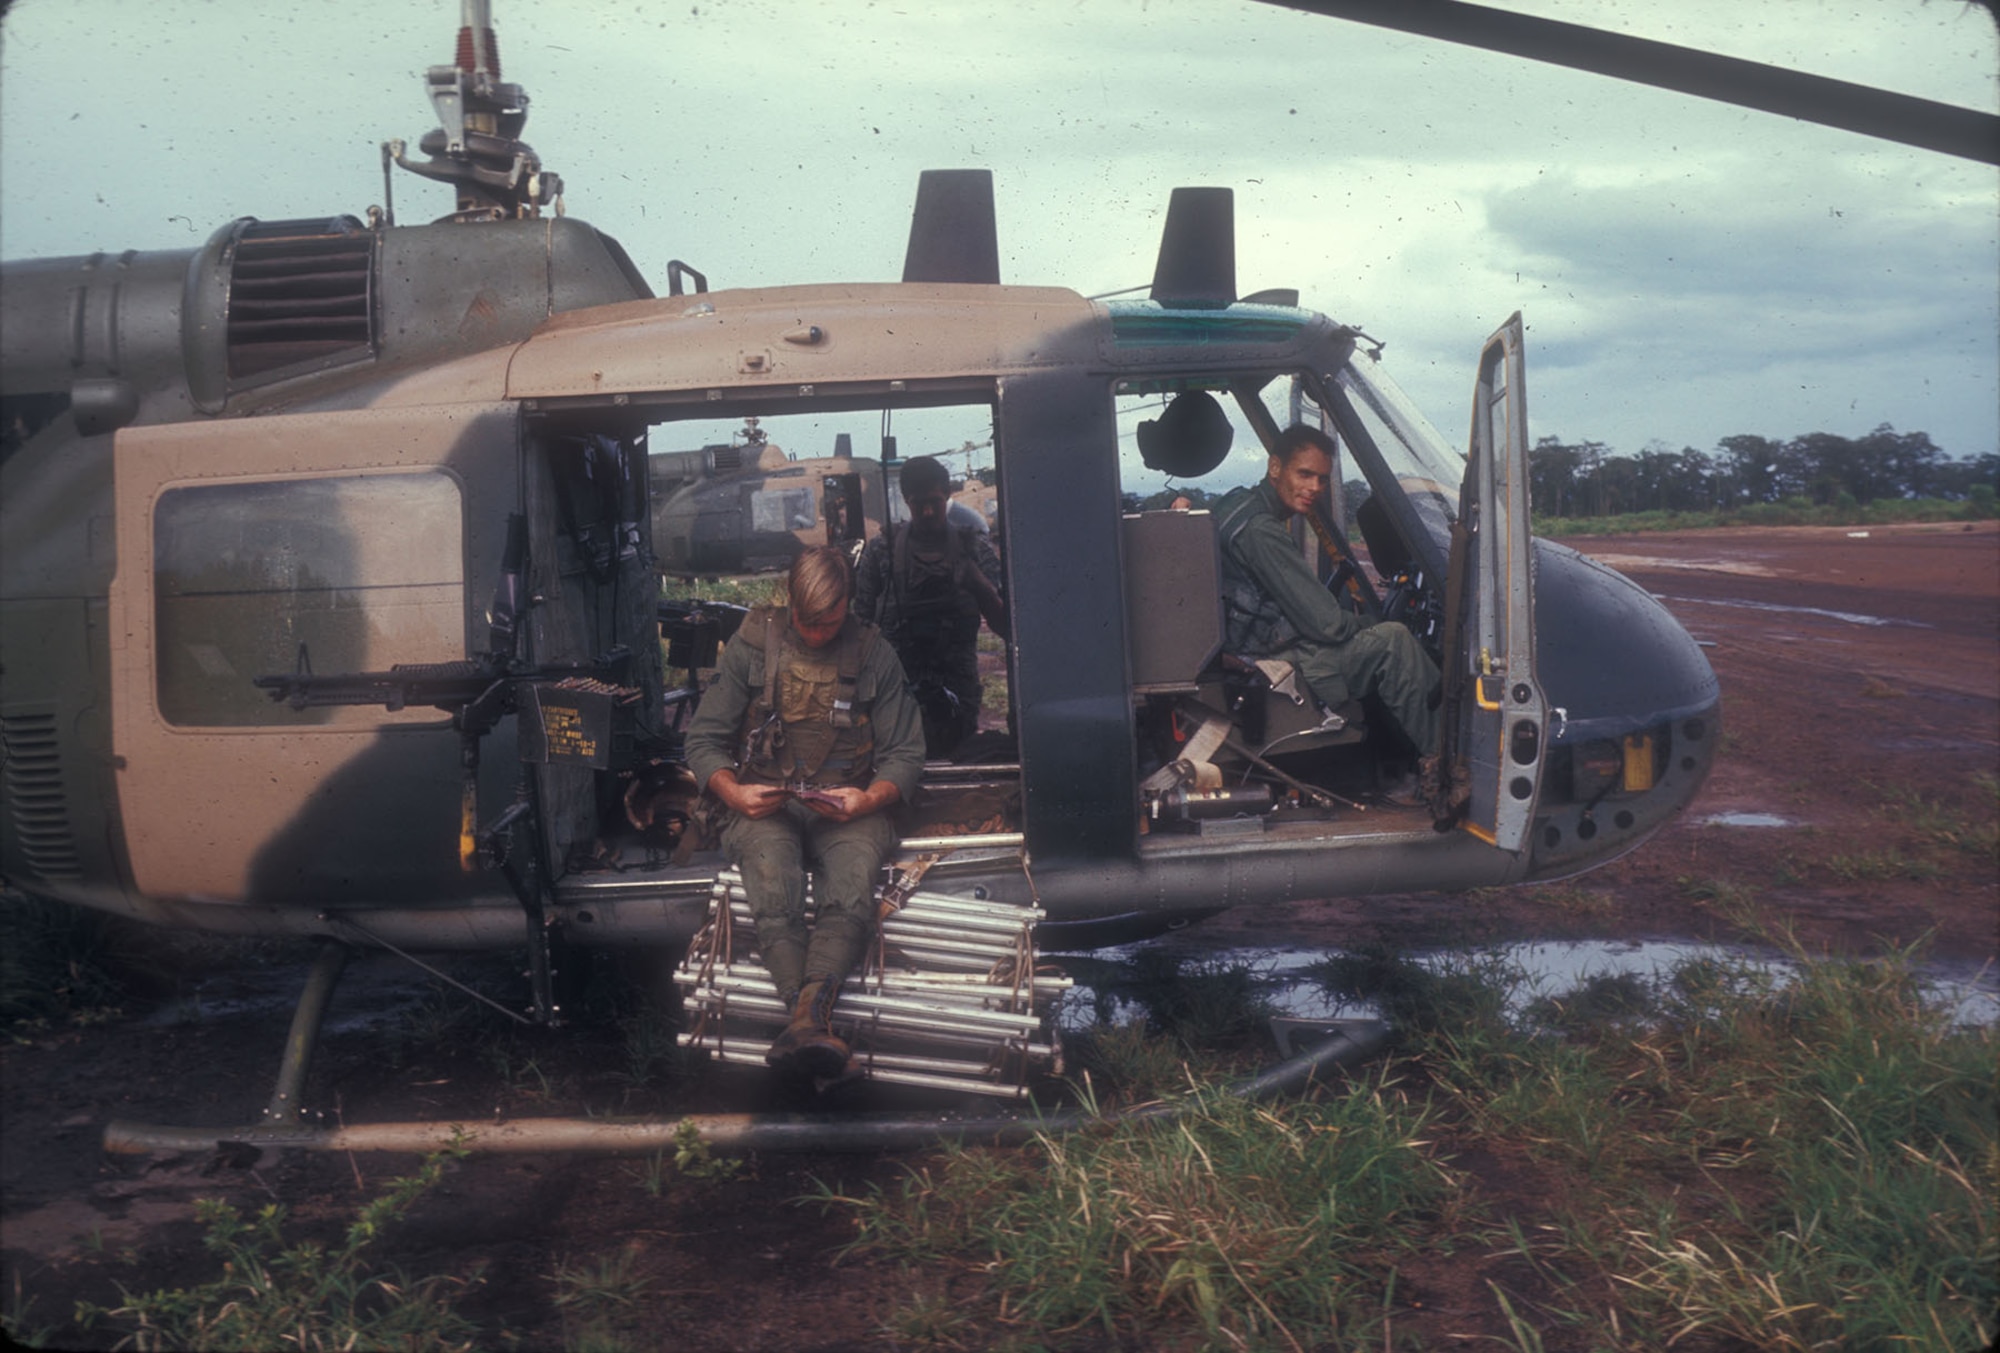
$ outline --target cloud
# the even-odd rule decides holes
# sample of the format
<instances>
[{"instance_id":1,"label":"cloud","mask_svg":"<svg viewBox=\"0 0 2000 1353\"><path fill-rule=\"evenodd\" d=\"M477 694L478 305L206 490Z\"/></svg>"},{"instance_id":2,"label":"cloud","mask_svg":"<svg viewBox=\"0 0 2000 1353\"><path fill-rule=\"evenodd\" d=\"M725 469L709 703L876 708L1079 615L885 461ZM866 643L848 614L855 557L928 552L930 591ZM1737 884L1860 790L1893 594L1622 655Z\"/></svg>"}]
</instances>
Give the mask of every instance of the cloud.
<instances>
[{"instance_id":1,"label":"cloud","mask_svg":"<svg viewBox=\"0 0 2000 1353\"><path fill-rule=\"evenodd\" d=\"M1955 450L2000 445L1992 171L1720 104L1260 4L1049 0L936 4L722 0L672 7L496 0L504 73L533 96L527 138L568 184L567 208L621 239L648 277L685 258L723 287L898 276L918 169L981 164L995 171L1004 277L1095 292L1147 282L1170 188L1207 182L1236 189L1240 285L1296 285L1310 304L1385 339L1396 376L1442 428L1460 427L1479 340L1517 307L1529 323L1531 411L1539 428L1631 446L1762 430L1785 436L1837 417L1925 428ZM359 211L383 193L376 143L433 127L420 72L449 55L457 4L355 0L339 7L169 6L135 26L130 6L94 0L23 0L7 12L0 58L0 246L9 257L190 246L242 213L274 219ZM1684 0L1645 7L1609 0L1511 0L1509 6L1966 103L1992 102L2000 52L1987 17L1954 3L1832 7L1819 0ZM398 174L397 213L407 223L443 213L445 190Z\"/></svg>"}]
</instances>

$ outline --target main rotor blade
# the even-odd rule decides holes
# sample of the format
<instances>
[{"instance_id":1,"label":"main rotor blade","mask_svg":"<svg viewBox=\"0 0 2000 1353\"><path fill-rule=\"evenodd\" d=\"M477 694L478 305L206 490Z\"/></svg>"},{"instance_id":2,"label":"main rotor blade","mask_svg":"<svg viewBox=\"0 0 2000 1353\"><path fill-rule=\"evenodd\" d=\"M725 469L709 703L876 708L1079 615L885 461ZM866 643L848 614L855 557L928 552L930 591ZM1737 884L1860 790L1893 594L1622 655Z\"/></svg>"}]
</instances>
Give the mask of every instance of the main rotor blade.
<instances>
[{"instance_id":1,"label":"main rotor blade","mask_svg":"<svg viewBox=\"0 0 2000 1353\"><path fill-rule=\"evenodd\" d=\"M1518 56L1786 116L1985 163L2000 164L2000 117L1975 110L1713 53L1453 0L1260 0L1265 3Z\"/></svg>"}]
</instances>

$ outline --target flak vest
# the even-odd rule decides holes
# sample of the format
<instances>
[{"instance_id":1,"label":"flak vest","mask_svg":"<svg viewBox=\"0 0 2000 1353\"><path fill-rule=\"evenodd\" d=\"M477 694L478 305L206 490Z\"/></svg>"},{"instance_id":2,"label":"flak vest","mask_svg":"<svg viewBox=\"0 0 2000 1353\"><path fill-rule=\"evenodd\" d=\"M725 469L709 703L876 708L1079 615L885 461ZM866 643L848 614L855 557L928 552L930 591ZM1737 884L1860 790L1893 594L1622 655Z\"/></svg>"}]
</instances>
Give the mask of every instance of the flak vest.
<instances>
[{"instance_id":1,"label":"flak vest","mask_svg":"<svg viewBox=\"0 0 2000 1353\"><path fill-rule=\"evenodd\" d=\"M900 650L907 649L916 654L937 650L956 639L962 640L967 629L976 640L979 621L977 610L955 579L959 566L971 553L967 540L969 528L948 529L941 558L913 557L910 529L906 523L894 526L890 556L890 597L894 607L894 634Z\"/></svg>"},{"instance_id":2,"label":"flak vest","mask_svg":"<svg viewBox=\"0 0 2000 1353\"><path fill-rule=\"evenodd\" d=\"M878 630L849 617L834 641L820 650L807 648L792 631L787 607L756 607L744 618L743 629L748 636L761 636L762 678L745 714L741 735L741 777L760 783L804 783L817 786L854 785L865 787L872 778L874 745L870 703L857 700L858 678L878 638Z\"/></svg>"},{"instance_id":3,"label":"flak vest","mask_svg":"<svg viewBox=\"0 0 2000 1353\"><path fill-rule=\"evenodd\" d=\"M1236 563L1232 548L1240 534L1260 518L1278 520L1255 486L1232 491L1217 506L1217 531L1220 554L1224 611L1224 652L1250 656L1264 656L1280 651L1299 638L1299 633L1273 598Z\"/></svg>"}]
</instances>

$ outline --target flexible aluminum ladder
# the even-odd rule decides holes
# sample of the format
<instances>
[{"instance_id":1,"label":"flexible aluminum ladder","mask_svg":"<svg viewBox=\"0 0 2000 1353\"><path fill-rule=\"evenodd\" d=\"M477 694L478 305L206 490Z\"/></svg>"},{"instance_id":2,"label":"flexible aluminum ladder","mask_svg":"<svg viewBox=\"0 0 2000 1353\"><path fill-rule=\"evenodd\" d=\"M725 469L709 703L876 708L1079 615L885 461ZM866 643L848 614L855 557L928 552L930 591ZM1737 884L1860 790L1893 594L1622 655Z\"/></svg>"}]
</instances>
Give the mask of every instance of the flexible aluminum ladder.
<instances>
[{"instance_id":1,"label":"flexible aluminum ladder","mask_svg":"<svg viewBox=\"0 0 2000 1353\"><path fill-rule=\"evenodd\" d=\"M1052 1004L1072 985L1068 977L1037 972L1032 935L1043 914L1039 909L913 891L883 918L862 971L847 978L832 1014L833 1026L855 1049L850 1071L876 1081L1024 1099L1031 1074L1061 1074L1061 1048L1046 1022ZM675 974L690 1022L678 1041L727 1063L762 1066L770 1043L789 1017L756 953L755 933L739 873L731 868L716 877L707 921Z\"/></svg>"}]
</instances>

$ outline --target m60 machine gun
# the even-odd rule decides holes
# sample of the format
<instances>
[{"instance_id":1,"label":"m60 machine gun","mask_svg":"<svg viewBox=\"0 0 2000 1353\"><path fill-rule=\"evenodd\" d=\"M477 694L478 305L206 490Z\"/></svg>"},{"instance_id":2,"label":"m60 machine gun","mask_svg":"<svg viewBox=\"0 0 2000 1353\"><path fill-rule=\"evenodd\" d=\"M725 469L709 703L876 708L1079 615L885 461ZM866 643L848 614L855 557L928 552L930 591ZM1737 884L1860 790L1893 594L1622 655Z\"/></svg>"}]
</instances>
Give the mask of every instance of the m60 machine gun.
<instances>
[{"instance_id":1,"label":"m60 machine gun","mask_svg":"<svg viewBox=\"0 0 2000 1353\"><path fill-rule=\"evenodd\" d=\"M471 872L486 863L502 871L526 915L535 1019L548 1025L560 1022L553 989L549 916L545 903L551 878L532 766L565 763L605 771L634 765L647 749L648 734L628 712L643 698L643 687L632 683L633 653L619 645L590 662L540 665L520 659L517 620L527 559L527 521L517 514L510 518L501 577L489 615L489 647L476 658L436 663L397 664L384 671L314 674L307 645L301 641L294 672L255 677L253 684L293 710L349 705L378 705L390 711L429 706L449 713L459 739L463 779L458 846L461 869ZM478 821L478 788L482 741L509 715L519 716L517 747L523 770L514 802L482 829ZM518 842L525 828L527 849Z\"/></svg>"}]
</instances>

